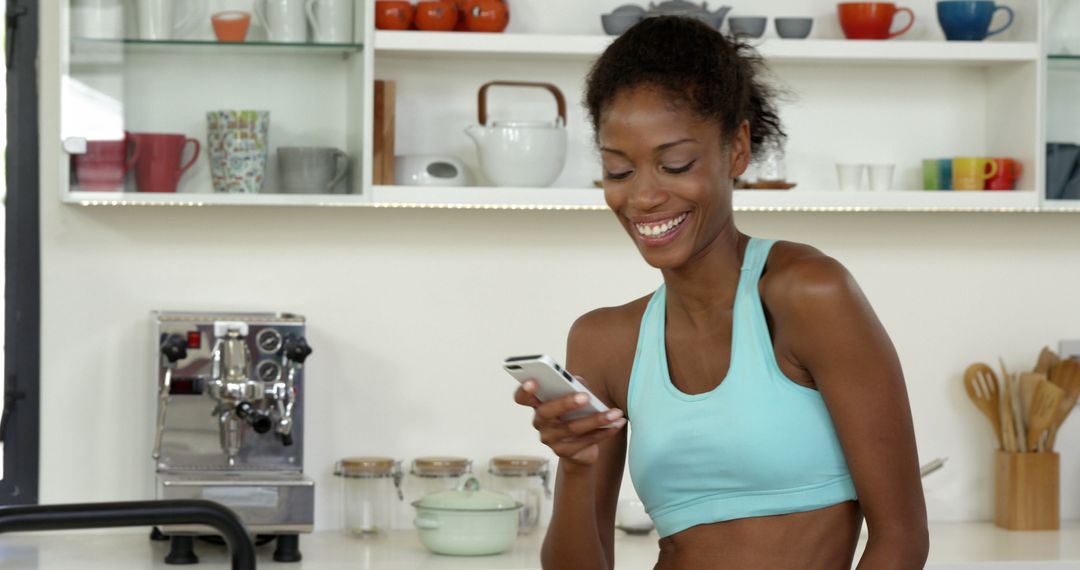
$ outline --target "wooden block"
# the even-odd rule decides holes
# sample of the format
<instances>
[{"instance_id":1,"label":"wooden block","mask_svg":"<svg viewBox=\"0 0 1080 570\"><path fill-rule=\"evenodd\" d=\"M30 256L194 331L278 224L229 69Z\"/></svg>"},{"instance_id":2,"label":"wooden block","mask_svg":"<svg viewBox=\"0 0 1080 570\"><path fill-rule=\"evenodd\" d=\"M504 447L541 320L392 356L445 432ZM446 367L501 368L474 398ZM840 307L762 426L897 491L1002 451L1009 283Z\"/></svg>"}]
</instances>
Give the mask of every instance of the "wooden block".
<instances>
[{"instance_id":1,"label":"wooden block","mask_svg":"<svg viewBox=\"0 0 1080 570\"><path fill-rule=\"evenodd\" d=\"M382 126L383 150L383 184L391 185L396 183L394 174L395 170L395 156L396 148L395 133L396 127L395 123L396 109L396 83L392 81L384 81L383 114Z\"/></svg>"},{"instance_id":2,"label":"wooden block","mask_svg":"<svg viewBox=\"0 0 1080 570\"><path fill-rule=\"evenodd\" d=\"M998 450L995 459L995 507L994 522L996 526L1010 530L1058 530L1060 526L1060 460L1058 454L1053 452L1013 453Z\"/></svg>"},{"instance_id":3,"label":"wooden block","mask_svg":"<svg viewBox=\"0 0 1080 570\"><path fill-rule=\"evenodd\" d=\"M384 116L385 82L381 80L375 80L374 85L374 101L373 140L373 154L372 183L376 185L384 184L384 174L383 170L384 160L383 156L384 152L383 129Z\"/></svg>"}]
</instances>

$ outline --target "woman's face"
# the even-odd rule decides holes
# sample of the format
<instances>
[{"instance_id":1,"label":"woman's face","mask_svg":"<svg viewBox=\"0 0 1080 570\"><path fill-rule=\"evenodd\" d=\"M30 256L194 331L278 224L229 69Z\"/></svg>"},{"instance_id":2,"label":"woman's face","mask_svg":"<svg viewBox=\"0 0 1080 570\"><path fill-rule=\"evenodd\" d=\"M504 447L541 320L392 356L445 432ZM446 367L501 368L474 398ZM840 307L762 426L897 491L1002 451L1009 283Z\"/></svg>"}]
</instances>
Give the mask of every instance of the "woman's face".
<instances>
[{"instance_id":1,"label":"woman's face","mask_svg":"<svg viewBox=\"0 0 1080 570\"><path fill-rule=\"evenodd\" d=\"M731 141L724 141L719 125L675 104L664 91L647 85L622 91L602 113L598 133L603 165L605 199L650 265L661 269L678 267L701 252L716 239L724 225L731 219L731 183L746 168L749 158L749 134L745 124Z\"/></svg>"}]
</instances>

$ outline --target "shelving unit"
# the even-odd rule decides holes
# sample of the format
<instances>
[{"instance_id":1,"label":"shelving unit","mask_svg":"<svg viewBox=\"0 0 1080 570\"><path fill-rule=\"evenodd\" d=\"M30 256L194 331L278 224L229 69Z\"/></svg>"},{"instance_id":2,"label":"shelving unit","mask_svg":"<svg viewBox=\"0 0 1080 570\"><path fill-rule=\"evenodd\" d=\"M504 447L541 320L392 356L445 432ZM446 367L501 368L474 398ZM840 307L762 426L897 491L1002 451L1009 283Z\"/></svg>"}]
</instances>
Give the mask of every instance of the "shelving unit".
<instances>
[{"instance_id":1,"label":"shelving unit","mask_svg":"<svg viewBox=\"0 0 1080 570\"><path fill-rule=\"evenodd\" d=\"M217 108L271 109L271 146L332 146L345 149L354 159L348 194L310 195L275 193L272 153L266 193L251 195L212 194L206 159L201 157L176 194L162 195L128 192L83 192L73 186L62 191L62 201L80 205L195 206L240 205L341 207L346 206L535 209L604 209L602 190L590 187L599 172L590 129L577 102L588 65L615 39L599 33L599 6L570 0L526 0L522 0L506 34L374 30L373 1L357 12L354 44L284 44L256 41L225 45L209 39L159 41L70 39L62 50L61 70L87 79L86 84L116 99L124 115L113 131L183 132L205 141L204 111ZM924 27L890 42L838 40L832 0L772 0L754 8L769 16L804 14L815 16L815 32L808 40L781 40L769 34L755 45L791 97L780 107L789 133L788 171L799 186L792 191L735 191L734 208L745 211L1031 211L1072 208L1042 200L1044 174L1043 135L1045 63L1041 27L1033 23L1045 14L1045 0L1017 6L1019 24L1002 41L944 42L932 21L933 0L910 1ZM570 101L568 163L553 188L498 188L485 186L473 144L461 131L475 120L476 88L492 79L547 81L559 85ZM920 159L948 156L1008 156L1021 159L1026 169L1016 192L835 191L835 162L896 163L895 188L918 188ZM397 154L449 155L460 158L471 172L472 186L453 188L412 187L371 184L371 153L374 79L398 81ZM493 117L549 118L551 104L545 98L491 91L488 110ZM1050 58L1067 66L1074 58Z\"/></svg>"}]
</instances>

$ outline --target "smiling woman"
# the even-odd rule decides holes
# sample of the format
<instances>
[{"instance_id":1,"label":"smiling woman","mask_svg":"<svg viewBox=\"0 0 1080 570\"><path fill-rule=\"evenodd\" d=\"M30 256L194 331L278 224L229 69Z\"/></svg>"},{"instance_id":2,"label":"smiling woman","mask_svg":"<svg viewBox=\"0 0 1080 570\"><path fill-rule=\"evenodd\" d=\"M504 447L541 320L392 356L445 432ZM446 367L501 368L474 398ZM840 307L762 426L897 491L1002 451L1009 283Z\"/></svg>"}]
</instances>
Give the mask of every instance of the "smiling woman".
<instances>
[{"instance_id":1,"label":"smiling woman","mask_svg":"<svg viewBox=\"0 0 1080 570\"><path fill-rule=\"evenodd\" d=\"M602 156L605 200L645 261L659 270L664 281L655 292L620 306L595 310L577 319L568 335L567 366L612 410L567 422L558 419L580 405L572 397L539 402L533 382L525 382L514 398L535 409L534 423L543 441L560 456L554 511L542 553L545 568L614 569L613 520L626 456L634 485L660 535L659 569L793 568L830 569L851 567L864 516L870 533L859 568L922 568L928 551L926 519L910 411L903 376L891 341L852 277L842 265L809 245L748 236L737 229L732 210L733 183L764 144L784 138L770 88L762 80L763 64L752 50L689 18L661 17L644 20L611 44L589 73L585 98ZM632 429L599 429L624 416Z\"/></svg>"}]
</instances>

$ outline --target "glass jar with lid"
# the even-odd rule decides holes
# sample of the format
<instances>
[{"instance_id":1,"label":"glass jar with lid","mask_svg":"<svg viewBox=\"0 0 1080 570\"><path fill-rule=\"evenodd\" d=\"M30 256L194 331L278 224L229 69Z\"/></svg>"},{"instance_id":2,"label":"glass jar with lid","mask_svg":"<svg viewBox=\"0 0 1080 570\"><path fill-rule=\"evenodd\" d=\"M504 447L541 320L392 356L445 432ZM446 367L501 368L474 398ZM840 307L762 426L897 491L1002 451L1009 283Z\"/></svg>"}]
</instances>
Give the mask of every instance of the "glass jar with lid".
<instances>
[{"instance_id":1,"label":"glass jar with lid","mask_svg":"<svg viewBox=\"0 0 1080 570\"><path fill-rule=\"evenodd\" d=\"M345 528L347 532L359 535L375 534L392 528L396 501L404 500L401 488L402 473L400 461L383 457L354 457L340 460L335 467L335 475L343 477Z\"/></svg>"},{"instance_id":2,"label":"glass jar with lid","mask_svg":"<svg viewBox=\"0 0 1080 570\"><path fill-rule=\"evenodd\" d=\"M406 502L410 504L431 493L455 489L461 476L472 472L472 462L468 458L449 456L429 456L415 458L412 462L406 484Z\"/></svg>"},{"instance_id":3,"label":"glass jar with lid","mask_svg":"<svg viewBox=\"0 0 1080 570\"><path fill-rule=\"evenodd\" d=\"M540 517L544 499L550 496L548 460L541 457L506 455L494 457L490 460L489 469L492 489L507 494L523 504L523 508L519 511L519 534L528 534L536 528Z\"/></svg>"}]
</instances>

